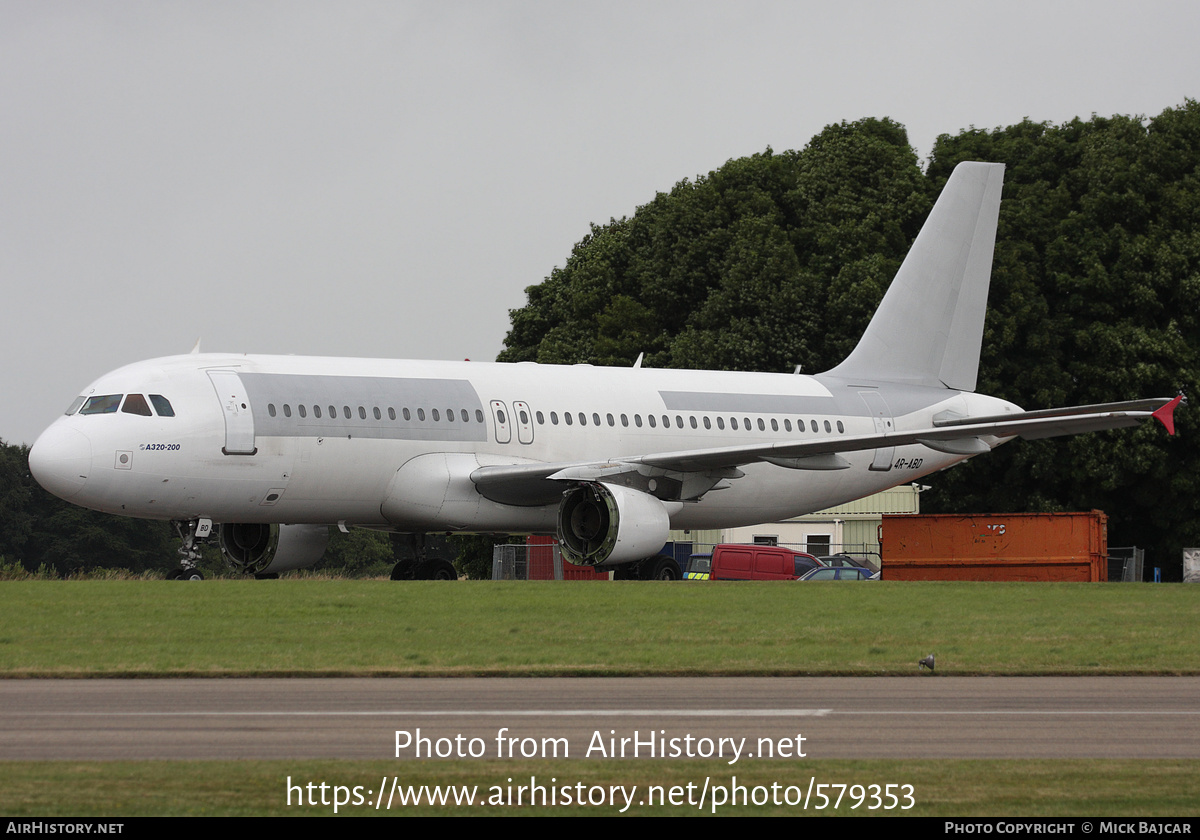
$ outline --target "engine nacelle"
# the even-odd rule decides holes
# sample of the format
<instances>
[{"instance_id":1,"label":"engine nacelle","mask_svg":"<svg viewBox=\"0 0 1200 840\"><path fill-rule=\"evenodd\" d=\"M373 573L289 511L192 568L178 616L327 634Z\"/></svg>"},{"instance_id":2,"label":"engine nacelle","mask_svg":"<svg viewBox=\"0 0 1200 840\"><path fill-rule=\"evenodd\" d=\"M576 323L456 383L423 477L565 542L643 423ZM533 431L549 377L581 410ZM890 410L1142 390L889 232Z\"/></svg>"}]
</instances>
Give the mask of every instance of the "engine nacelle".
<instances>
[{"instance_id":1,"label":"engine nacelle","mask_svg":"<svg viewBox=\"0 0 1200 840\"><path fill-rule=\"evenodd\" d=\"M577 486L565 493L559 508L558 535L563 556L572 563L591 566L614 565L643 559L657 553L667 541L669 529L669 514L662 501L645 493L616 485L591 482Z\"/></svg>"},{"instance_id":2,"label":"engine nacelle","mask_svg":"<svg viewBox=\"0 0 1200 840\"><path fill-rule=\"evenodd\" d=\"M324 525L286 525L243 523L221 524L219 531L219 545L226 562L236 570L249 574L276 573L311 566L321 559L329 541L329 527Z\"/></svg>"}]
</instances>

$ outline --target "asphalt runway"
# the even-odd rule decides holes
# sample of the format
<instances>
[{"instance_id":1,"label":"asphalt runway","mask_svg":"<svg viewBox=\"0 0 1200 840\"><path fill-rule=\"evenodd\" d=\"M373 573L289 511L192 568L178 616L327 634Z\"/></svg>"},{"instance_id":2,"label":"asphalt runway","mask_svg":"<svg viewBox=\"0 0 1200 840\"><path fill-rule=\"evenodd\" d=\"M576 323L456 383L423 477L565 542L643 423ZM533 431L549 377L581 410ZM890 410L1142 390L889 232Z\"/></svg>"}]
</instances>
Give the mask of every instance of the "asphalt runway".
<instances>
[{"instance_id":1,"label":"asphalt runway","mask_svg":"<svg viewBox=\"0 0 1200 840\"><path fill-rule=\"evenodd\" d=\"M955 678L930 675L919 678L382 679L0 680L0 760L415 758L418 744L425 753L503 758L566 755L571 758L652 757L738 757L839 758L1200 758L1200 677ZM397 756L397 730L405 743Z\"/></svg>"}]
</instances>

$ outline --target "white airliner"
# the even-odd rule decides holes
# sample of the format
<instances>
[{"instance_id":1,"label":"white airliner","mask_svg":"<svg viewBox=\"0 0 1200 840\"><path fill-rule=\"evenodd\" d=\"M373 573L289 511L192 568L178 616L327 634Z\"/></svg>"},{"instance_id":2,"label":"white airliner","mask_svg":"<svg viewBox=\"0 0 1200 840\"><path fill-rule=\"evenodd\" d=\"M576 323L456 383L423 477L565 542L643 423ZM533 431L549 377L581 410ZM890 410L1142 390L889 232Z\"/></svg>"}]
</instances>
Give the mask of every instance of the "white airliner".
<instances>
[{"instance_id":1,"label":"white airliner","mask_svg":"<svg viewBox=\"0 0 1200 840\"><path fill-rule=\"evenodd\" d=\"M249 574L267 575L314 564L325 550L330 526L357 526L405 533L446 532L556 533L568 559L644 577L679 577L675 561L656 556L672 528L720 528L780 520L843 503L935 472L1019 436L1037 438L1132 426L1154 415L1172 432L1177 397L1027 412L1006 401L974 393L1003 177L1000 164L962 163L956 168L857 347L842 364L819 375L499 364L202 354L176 356L136 363L107 374L88 387L35 443L29 457L31 472L45 489L73 503L113 514L174 521L184 542L177 577L196 578L197 542L216 534L228 562ZM398 568L394 576L451 576L445 562Z\"/></svg>"}]
</instances>

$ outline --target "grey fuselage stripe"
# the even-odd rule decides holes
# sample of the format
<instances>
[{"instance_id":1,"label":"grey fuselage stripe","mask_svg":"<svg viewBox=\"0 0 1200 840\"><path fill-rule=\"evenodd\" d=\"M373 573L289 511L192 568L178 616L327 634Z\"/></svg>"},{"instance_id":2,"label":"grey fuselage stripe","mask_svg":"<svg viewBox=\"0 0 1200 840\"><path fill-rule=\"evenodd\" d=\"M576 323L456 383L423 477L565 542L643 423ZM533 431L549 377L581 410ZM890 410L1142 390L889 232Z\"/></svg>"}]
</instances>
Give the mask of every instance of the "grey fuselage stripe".
<instances>
[{"instance_id":1,"label":"grey fuselage stripe","mask_svg":"<svg viewBox=\"0 0 1200 840\"><path fill-rule=\"evenodd\" d=\"M742 412L764 414L824 415L835 413L834 399L827 397L811 396L680 391L659 391L660 395L667 409L680 411L734 413Z\"/></svg>"},{"instance_id":2,"label":"grey fuselage stripe","mask_svg":"<svg viewBox=\"0 0 1200 840\"><path fill-rule=\"evenodd\" d=\"M421 378L362 377L241 372L240 376L251 402L257 435L303 437L344 436L386 439L470 441L486 441L488 437L487 423L478 421L476 411L483 412L483 403L468 380ZM293 416L285 417L283 405L289 406ZM276 416L271 417L267 405L274 405ZM301 404L305 407L306 418L298 415ZM344 417L344 407L350 407L351 418ZM395 410L395 420L389 418L388 408ZM336 409L336 417L329 417L330 406ZM359 407L365 408L366 418L360 418ZM375 408L380 410L381 420L374 417ZM320 407L321 417L316 417L314 407ZM464 422L461 413L465 409L469 419ZM404 409L409 411L409 420L404 418ZM452 421L446 418L452 410L454 414ZM436 409L439 420L432 419ZM420 410L425 420L418 419Z\"/></svg>"}]
</instances>

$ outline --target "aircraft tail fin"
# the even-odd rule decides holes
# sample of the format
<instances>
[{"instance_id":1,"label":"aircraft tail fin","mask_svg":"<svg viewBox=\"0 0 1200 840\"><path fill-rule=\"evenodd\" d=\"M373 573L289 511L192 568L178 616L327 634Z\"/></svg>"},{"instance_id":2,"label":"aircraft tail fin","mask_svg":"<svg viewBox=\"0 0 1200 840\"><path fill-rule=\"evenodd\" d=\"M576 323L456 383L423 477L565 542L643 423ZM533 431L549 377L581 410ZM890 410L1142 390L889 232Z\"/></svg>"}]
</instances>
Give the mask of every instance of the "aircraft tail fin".
<instances>
[{"instance_id":1,"label":"aircraft tail fin","mask_svg":"<svg viewBox=\"0 0 1200 840\"><path fill-rule=\"evenodd\" d=\"M1004 164L964 162L957 165L857 346L841 364L827 372L831 376L927 385L965 391L975 390L1004 170Z\"/></svg>"}]
</instances>

